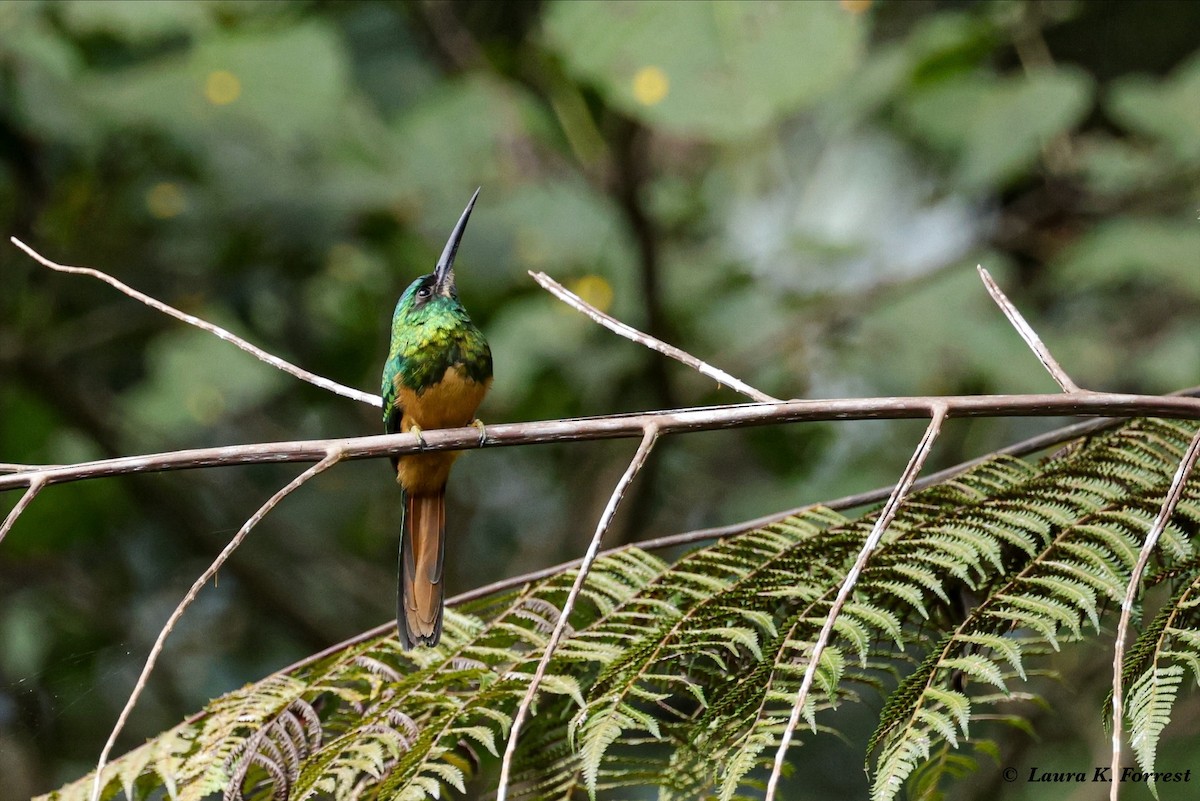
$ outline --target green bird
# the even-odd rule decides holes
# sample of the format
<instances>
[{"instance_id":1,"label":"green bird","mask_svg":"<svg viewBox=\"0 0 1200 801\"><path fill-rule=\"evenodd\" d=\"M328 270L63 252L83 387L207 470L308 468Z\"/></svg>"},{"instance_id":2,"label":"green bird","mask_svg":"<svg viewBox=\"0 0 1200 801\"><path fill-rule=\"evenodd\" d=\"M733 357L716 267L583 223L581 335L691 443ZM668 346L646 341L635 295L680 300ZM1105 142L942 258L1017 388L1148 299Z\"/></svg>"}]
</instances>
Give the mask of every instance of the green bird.
<instances>
[{"instance_id":1,"label":"green bird","mask_svg":"<svg viewBox=\"0 0 1200 801\"><path fill-rule=\"evenodd\" d=\"M492 382L492 358L489 346L457 297L453 263L467 223L479 193L477 189L453 230L434 271L413 281L398 300L392 319L390 347L382 378L383 416L386 433L409 432L421 437L421 430L475 425L485 432L474 414ZM441 636L443 613L443 565L445 541L445 490L450 469L459 452L445 451L425 454L415 453L391 459L402 491L403 507L399 553L398 628L401 643L406 649L420 644L435 645Z\"/></svg>"}]
</instances>

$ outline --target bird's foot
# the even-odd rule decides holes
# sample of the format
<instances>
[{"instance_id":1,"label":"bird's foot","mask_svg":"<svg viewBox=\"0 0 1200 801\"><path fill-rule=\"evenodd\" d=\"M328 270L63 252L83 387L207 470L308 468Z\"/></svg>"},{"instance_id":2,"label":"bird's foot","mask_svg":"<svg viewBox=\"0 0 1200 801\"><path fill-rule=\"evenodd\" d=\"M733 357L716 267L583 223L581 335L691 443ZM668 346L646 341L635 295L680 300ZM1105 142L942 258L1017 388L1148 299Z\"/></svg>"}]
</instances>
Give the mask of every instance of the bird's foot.
<instances>
[{"instance_id":1,"label":"bird's foot","mask_svg":"<svg viewBox=\"0 0 1200 801\"><path fill-rule=\"evenodd\" d=\"M484 423L479 419L477 418L472 421L471 425L479 430L480 434L479 439L479 445L482 446L486 444L487 438L487 432Z\"/></svg>"},{"instance_id":2,"label":"bird's foot","mask_svg":"<svg viewBox=\"0 0 1200 801\"><path fill-rule=\"evenodd\" d=\"M422 435L423 432L420 426L413 424L409 429L407 433L414 434L417 438L420 448L424 449L427 443L425 441Z\"/></svg>"}]
</instances>

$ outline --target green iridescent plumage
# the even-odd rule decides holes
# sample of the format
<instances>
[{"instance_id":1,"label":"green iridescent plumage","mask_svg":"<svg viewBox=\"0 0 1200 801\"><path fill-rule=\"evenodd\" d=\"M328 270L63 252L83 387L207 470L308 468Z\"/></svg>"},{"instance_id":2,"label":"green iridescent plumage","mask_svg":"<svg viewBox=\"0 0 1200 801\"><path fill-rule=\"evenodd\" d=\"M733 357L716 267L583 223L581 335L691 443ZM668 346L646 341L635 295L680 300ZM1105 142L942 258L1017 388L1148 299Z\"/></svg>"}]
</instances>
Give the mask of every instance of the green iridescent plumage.
<instances>
[{"instance_id":1,"label":"green iridescent plumage","mask_svg":"<svg viewBox=\"0 0 1200 801\"><path fill-rule=\"evenodd\" d=\"M419 393L441 380L447 368L459 364L473 381L483 382L492 376L492 361L489 347L481 332L473 323L457 297L433 294L434 273L415 280L402 295L393 314L389 355L384 368L381 391L384 401L384 417L386 425L389 412L394 412L397 383ZM431 296L418 302L418 294L424 289L430 290Z\"/></svg>"},{"instance_id":2,"label":"green iridescent plumage","mask_svg":"<svg viewBox=\"0 0 1200 801\"><path fill-rule=\"evenodd\" d=\"M490 348L458 299L452 263L477 195L477 190L453 231L434 272L414 280L401 297L393 314L389 354L382 374L383 417L386 433L409 432L469 425L493 378ZM445 537L444 487L457 451L408 454L391 460L404 495L400 547L400 574L397 623L402 646L435 645L440 637L443 606L442 568Z\"/></svg>"}]
</instances>

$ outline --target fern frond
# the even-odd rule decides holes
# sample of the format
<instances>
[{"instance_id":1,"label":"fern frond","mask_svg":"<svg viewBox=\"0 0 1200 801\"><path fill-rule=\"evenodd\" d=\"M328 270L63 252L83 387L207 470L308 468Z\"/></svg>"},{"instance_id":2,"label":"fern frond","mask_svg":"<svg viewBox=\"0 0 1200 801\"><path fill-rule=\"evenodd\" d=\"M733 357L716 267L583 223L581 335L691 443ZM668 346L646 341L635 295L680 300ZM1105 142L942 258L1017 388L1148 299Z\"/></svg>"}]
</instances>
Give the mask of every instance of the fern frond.
<instances>
[{"instance_id":1,"label":"fern frond","mask_svg":"<svg viewBox=\"0 0 1200 801\"><path fill-rule=\"evenodd\" d=\"M1148 420L1129 424L1042 463L1000 457L914 495L901 507L836 622L803 714L810 731L834 731L839 705L858 702L866 687L887 696L866 752L873 765L872 799L892 801L907 783L917 795L933 793L942 779L970 769L975 760L952 749L969 742L981 720L1023 720L1007 709L1059 648L1094 636L1115 613L1142 540L1192 431L1186 425ZM753 793L778 743L820 628L874 517L855 520L821 507L695 550L670 563L633 547L597 560L544 680L532 717L517 746L512 794L523 799L572 799L606 791L619 798L655 786L661 799L740 798ZM576 573L566 571L447 611L441 645L405 652L390 636L367 640L215 700L200 714L107 766L104 797L200 799L221 792L227 797L417 799L453 797L502 744ZM1200 678L1200 570L1190 540L1200 528L1200 491L1193 481L1165 535L1153 583L1171 582L1176 592L1130 648L1124 669L1135 754L1144 769L1152 770L1158 743L1187 677ZM74 801L88 797L89 776L49 796Z\"/></svg>"},{"instance_id":2,"label":"fern frond","mask_svg":"<svg viewBox=\"0 0 1200 801\"><path fill-rule=\"evenodd\" d=\"M1158 613L1128 650L1122 670L1121 682L1130 687L1127 713L1130 729L1130 740L1140 767L1153 777L1158 745L1162 733L1170 721L1171 712L1185 678L1189 673L1195 683L1200 681L1200 576L1179 589ZM1154 780L1148 781L1152 791L1157 796Z\"/></svg>"}]
</instances>

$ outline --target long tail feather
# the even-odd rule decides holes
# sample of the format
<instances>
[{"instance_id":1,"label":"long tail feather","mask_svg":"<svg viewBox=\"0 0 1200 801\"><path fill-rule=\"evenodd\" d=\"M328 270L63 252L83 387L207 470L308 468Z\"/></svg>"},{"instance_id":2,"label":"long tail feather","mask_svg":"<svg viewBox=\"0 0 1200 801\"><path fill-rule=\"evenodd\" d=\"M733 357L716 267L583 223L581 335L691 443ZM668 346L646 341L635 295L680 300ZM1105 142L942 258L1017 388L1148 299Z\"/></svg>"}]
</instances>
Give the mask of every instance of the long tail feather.
<instances>
[{"instance_id":1,"label":"long tail feather","mask_svg":"<svg viewBox=\"0 0 1200 801\"><path fill-rule=\"evenodd\" d=\"M400 536L398 609L397 622L400 642L406 649L422 644L432 646L438 643L442 629L444 586L442 581L445 531L445 491L427 495L412 495L404 493L404 511Z\"/></svg>"}]
</instances>

